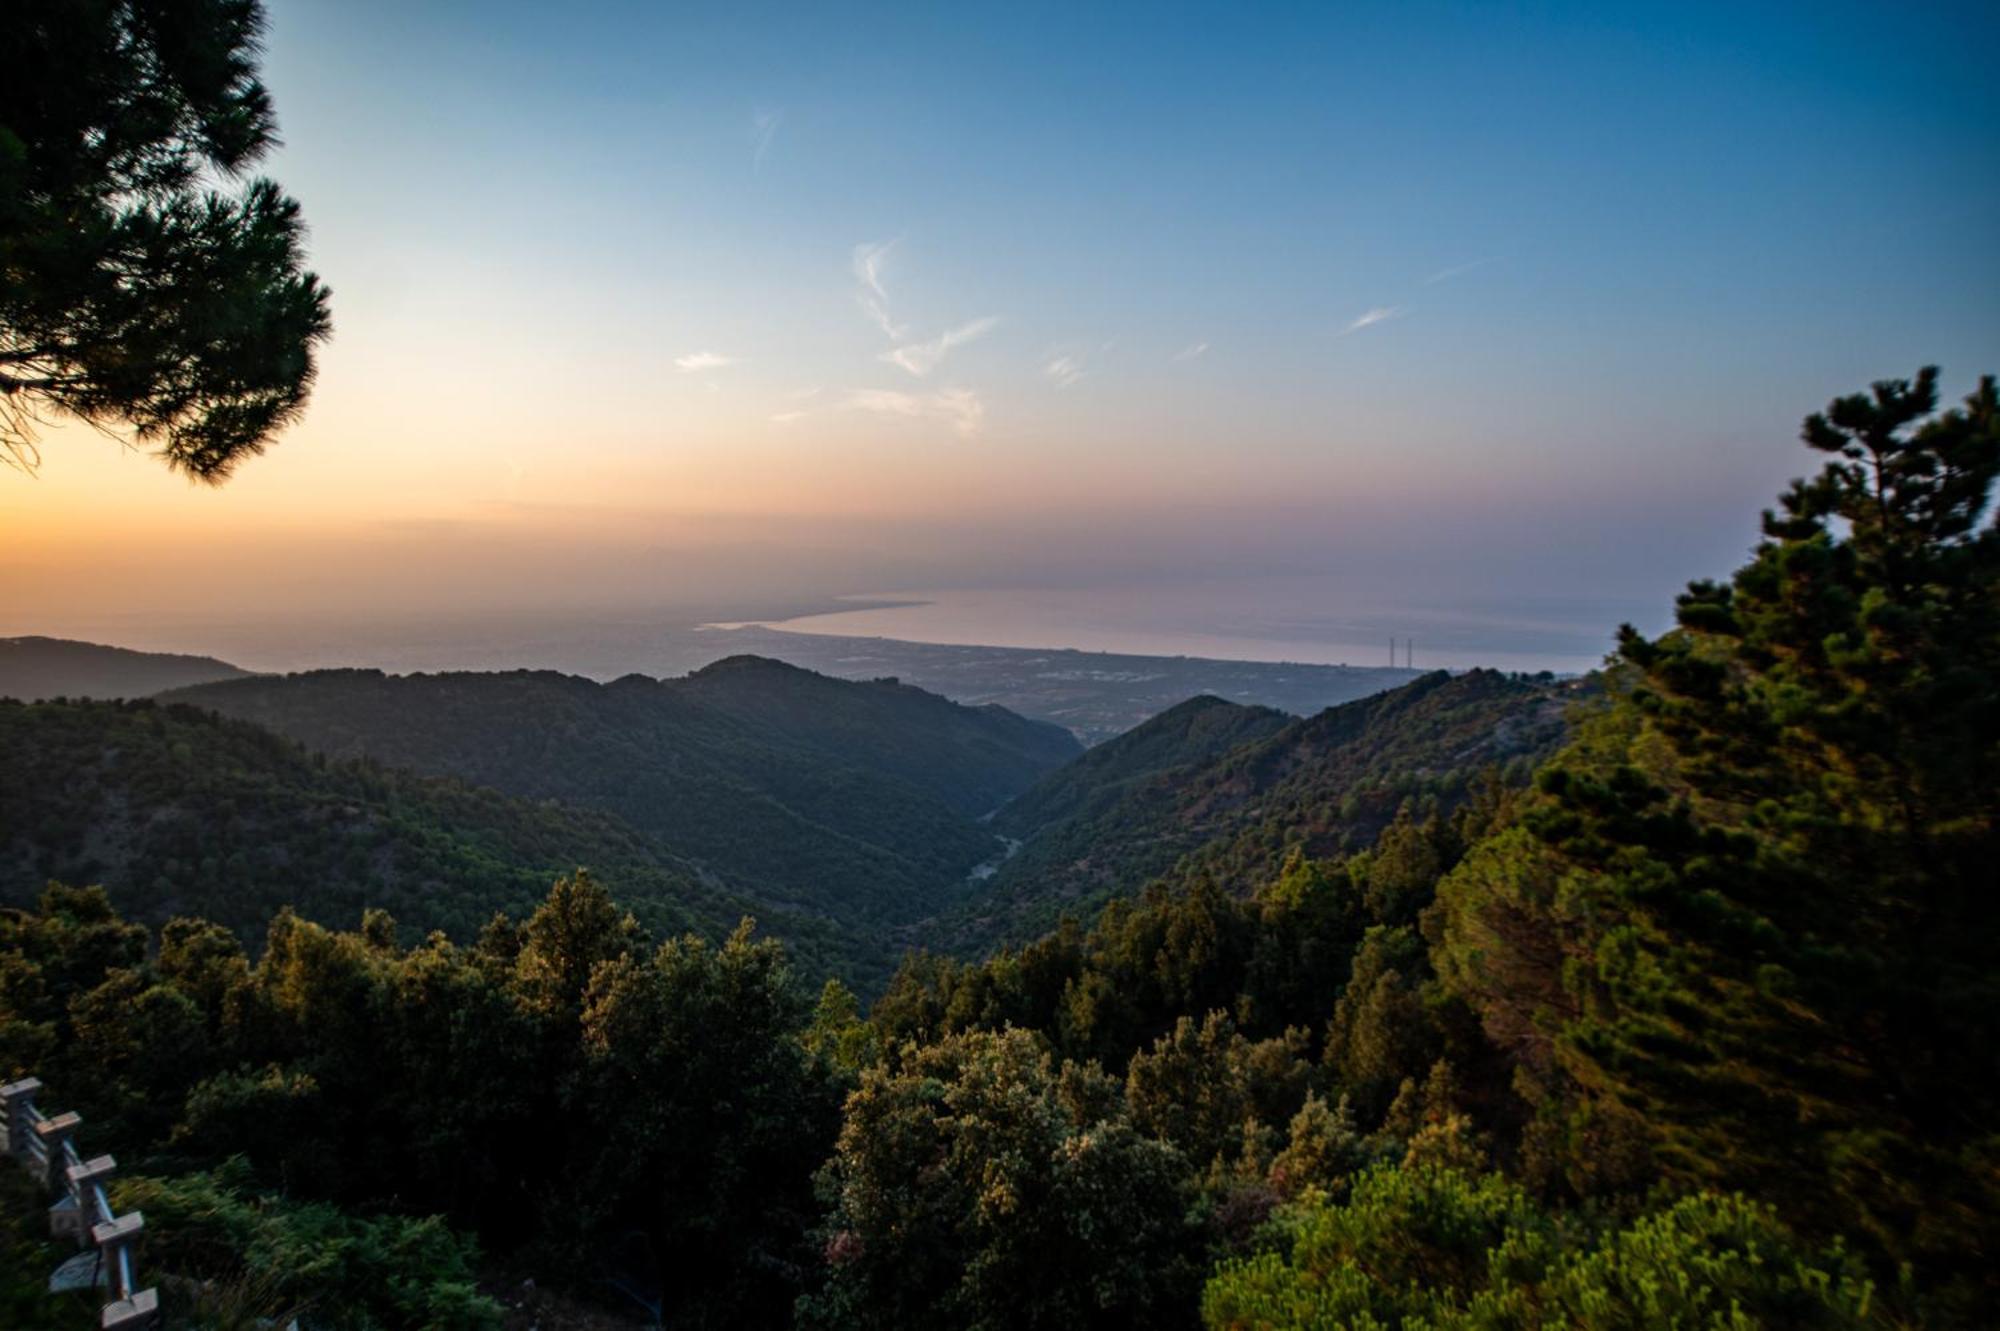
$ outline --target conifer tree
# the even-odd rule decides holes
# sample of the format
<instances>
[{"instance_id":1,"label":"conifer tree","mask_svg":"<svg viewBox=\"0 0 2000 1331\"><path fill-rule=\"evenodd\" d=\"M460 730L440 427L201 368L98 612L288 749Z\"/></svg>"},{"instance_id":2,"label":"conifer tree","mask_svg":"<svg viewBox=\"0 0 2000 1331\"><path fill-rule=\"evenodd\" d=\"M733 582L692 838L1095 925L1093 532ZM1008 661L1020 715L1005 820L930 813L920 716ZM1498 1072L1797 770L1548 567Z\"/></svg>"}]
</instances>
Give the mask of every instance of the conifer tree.
<instances>
[{"instance_id":1,"label":"conifer tree","mask_svg":"<svg viewBox=\"0 0 2000 1331\"><path fill-rule=\"evenodd\" d=\"M1655 640L1623 630L1612 705L1541 777L1542 801L1519 826L1484 843L1440 887L1440 970L1481 1008L1490 1034L1522 1060L1526 1081L1560 1104L1574 1186L1637 1137L1629 1181L1743 1188L1776 1200L1795 1224L1863 1233L1888 1256L1974 1279L2000 1198L1994 1169L1995 1016L1993 866L2000 858L2000 541L1987 507L2000 466L2000 400L1989 377L1961 408L1937 414L1937 371L1928 368L1912 381L1885 381L1806 420L1804 442L1831 460L1784 493L1751 560L1727 582L1694 582L1678 602L1677 628Z\"/></svg>"},{"instance_id":2,"label":"conifer tree","mask_svg":"<svg viewBox=\"0 0 2000 1331\"><path fill-rule=\"evenodd\" d=\"M314 376L314 349L330 332L327 289L304 265L300 208L272 182L243 175L275 143L274 113L254 64L265 17L259 0L11 0L0 11L7 51L6 76L0 79L0 458L29 469L36 464L35 425L50 417L73 417L107 429L122 428L190 478L218 483L301 413Z\"/></svg>"}]
</instances>

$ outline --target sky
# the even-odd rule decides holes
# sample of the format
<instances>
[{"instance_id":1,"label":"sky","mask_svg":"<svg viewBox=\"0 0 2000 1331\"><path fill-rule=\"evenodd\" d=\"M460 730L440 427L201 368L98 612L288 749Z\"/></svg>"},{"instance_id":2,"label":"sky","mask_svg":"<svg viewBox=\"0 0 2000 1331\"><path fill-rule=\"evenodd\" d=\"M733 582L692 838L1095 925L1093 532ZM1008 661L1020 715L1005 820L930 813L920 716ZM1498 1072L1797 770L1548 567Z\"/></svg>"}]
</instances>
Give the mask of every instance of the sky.
<instances>
[{"instance_id":1,"label":"sky","mask_svg":"<svg viewBox=\"0 0 2000 1331\"><path fill-rule=\"evenodd\" d=\"M1570 606L1614 619L1739 562L1772 495L1811 464L1797 422L1833 396L1937 362L1954 397L2000 363L2000 88L1989 71L2000 15L1991 5L692 6L272 0L264 68L285 143L259 167L301 201L336 320L308 417L222 488L197 487L91 430L50 430L35 478L0 472L0 633L129 627L136 645L199 645L173 626L283 618L688 610L740 619L883 590L1206 586L1326 585L1329 597L1408 607Z\"/></svg>"}]
</instances>

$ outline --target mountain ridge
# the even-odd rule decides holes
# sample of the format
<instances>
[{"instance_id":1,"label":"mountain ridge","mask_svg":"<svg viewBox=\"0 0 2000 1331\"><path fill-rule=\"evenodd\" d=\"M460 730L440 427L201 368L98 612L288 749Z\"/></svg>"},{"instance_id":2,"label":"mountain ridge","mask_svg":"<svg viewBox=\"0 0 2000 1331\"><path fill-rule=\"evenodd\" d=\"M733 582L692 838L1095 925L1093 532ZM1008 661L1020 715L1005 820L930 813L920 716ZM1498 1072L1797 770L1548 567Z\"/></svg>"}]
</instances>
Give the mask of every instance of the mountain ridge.
<instances>
[{"instance_id":1,"label":"mountain ridge","mask_svg":"<svg viewBox=\"0 0 2000 1331\"><path fill-rule=\"evenodd\" d=\"M787 909L851 921L904 922L932 913L998 845L976 818L1083 750L1061 727L968 707L906 686L836 680L781 663L733 661L677 680L630 676L605 684L548 670L391 675L377 670L332 670L239 680L176 691L168 697L265 726L333 757L361 757L431 775L448 775L530 799L557 799L610 812L742 888Z\"/></svg>"},{"instance_id":2,"label":"mountain ridge","mask_svg":"<svg viewBox=\"0 0 2000 1331\"><path fill-rule=\"evenodd\" d=\"M925 925L920 941L962 954L1035 936L1066 912L1090 912L1114 895L1132 894L1161 877L1217 876L1244 893L1273 875L1293 850L1321 857L1366 849L1409 797L1433 797L1447 806L1462 798L1480 771L1497 764L1527 763L1552 751L1565 732L1565 712L1579 684L1477 669L1457 675L1437 670L1395 689L1272 725L1237 703L1191 700L1049 776L994 818L995 828L1023 843L971 897ZM1220 735L1205 747L1197 735L1176 750L1175 732L1194 734L1190 722L1204 723ZM1152 767L1120 761L1127 753L1150 752Z\"/></svg>"},{"instance_id":3,"label":"mountain ridge","mask_svg":"<svg viewBox=\"0 0 2000 1331\"><path fill-rule=\"evenodd\" d=\"M0 697L32 702L55 697L96 698L148 696L175 688L253 676L250 672L211 656L149 652L77 640L35 635L0 638Z\"/></svg>"}]
</instances>

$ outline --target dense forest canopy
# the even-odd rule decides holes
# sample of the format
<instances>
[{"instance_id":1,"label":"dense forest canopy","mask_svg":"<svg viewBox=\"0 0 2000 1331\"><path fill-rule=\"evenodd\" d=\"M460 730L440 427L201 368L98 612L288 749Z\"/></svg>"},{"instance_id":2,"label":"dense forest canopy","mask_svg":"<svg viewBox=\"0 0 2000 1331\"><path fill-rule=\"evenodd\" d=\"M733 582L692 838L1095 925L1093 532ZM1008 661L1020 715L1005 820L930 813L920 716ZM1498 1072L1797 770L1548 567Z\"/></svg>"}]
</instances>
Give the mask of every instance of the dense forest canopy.
<instances>
[{"instance_id":1,"label":"dense forest canopy","mask_svg":"<svg viewBox=\"0 0 2000 1331\"><path fill-rule=\"evenodd\" d=\"M332 670L236 680L178 691L168 697L268 727L331 756L368 759L437 776L452 776L531 800L556 800L609 813L712 871L738 891L777 908L893 928L931 914L963 888L969 872L1001 848L982 816L1082 750L1063 729L992 707L967 707L894 681L841 681L761 658L736 657L675 680L630 676L605 684L544 671L387 675L373 670Z\"/></svg>"},{"instance_id":2,"label":"dense forest canopy","mask_svg":"<svg viewBox=\"0 0 2000 1331\"><path fill-rule=\"evenodd\" d=\"M1625 631L1600 687L1571 691L1568 739L1525 765L1494 748L1481 774L1404 784L1341 748L1268 750L1257 732L1215 761L1278 753L1299 797L1272 802L1260 859L1231 822L1170 876L1141 863L1102 912L978 960L912 953L869 1011L838 981L814 992L780 946L753 933L657 938L589 875L565 876L538 906L410 944L380 911L339 932L284 911L254 950L213 922L125 923L99 890L59 886L0 918L0 1070L43 1076L132 1171L118 1192L158 1229L150 1254L189 1316L227 1286L267 1315L304 1306L328 1326L496 1326L504 1310L475 1280L498 1262L610 1305L638 1298L680 1326L1886 1328L1983 1325L2000 1292L1988 1255L2000 1239L1990 865L2000 860L2000 541L1988 505L2000 455L1994 383L1939 413L1933 372L1837 402L1805 430L1828 463L1765 515L1763 542L1729 581L1693 583L1661 638ZM1397 800L1367 846L1325 837L1347 773ZM1072 771L1078 790L1152 781L1167 743ZM1437 679L1370 713L1407 712L1457 682ZM1102 825L1129 791L1075 802ZM1420 727L1408 776L1438 770ZM1432 713L1440 739L1465 717Z\"/></svg>"}]
</instances>

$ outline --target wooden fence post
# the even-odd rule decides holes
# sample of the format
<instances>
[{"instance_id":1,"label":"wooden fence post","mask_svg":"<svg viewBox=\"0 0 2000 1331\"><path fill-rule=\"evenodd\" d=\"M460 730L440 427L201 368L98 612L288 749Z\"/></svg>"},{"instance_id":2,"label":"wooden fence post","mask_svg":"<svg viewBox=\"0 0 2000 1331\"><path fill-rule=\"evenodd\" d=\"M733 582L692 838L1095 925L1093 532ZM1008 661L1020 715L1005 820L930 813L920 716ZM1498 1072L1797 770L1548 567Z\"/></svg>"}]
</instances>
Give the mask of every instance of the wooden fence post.
<instances>
[{"instance_id":1,"label":"wooden fence post","mask_svg":"<svg viewBox=\"0 0 2000 1331\"><path fill-rule=\"evenodd\" d=\"M92 1236L100 1251L102 1263L108 1274L113 1299L103 1307L100 1326L106 1330L151 1327L157 1314L157 1293L153 1290L134 1291L132 1249L143 1227L143 1213L133 1212L93 1227Z\"/></svg>"},{"instance_id":2,"label":"wooden fence post","mask_svg":"<svg viewBox=\"0 0 2000 1331\"><path fill-rule=\"evenodd\" d=\"M102 1155L66 1169L67 1197L68 1206L64 1208L69 1224L69 1231L80 1247L90 1246L94 1226L110 1218L108 1208L100 1212L97 1202L97 1192L115 1171L116 1165L112 1156ZM52 1223L57 1209L51 1207Z\"/></svg>"},{"instance_id":3,"label":"wooden fence post","mask_svg":"<svg viewBox=\"0 0 2000 1331\"><path fill-rule=\"evenodd\" d=\"M72 1111L41 1120L33 1125L33 1133L42 1142L35 1168L45 1190L51 1192L65 1191L67 1162L65 1147L72 1147L73 1137L81 1122L80 1115Z\"/></svg>"},{"instance_id":4,"label":"wooden fence post","mask_svg":"<svg viewBox=\"0 0 2000 1331\"><path fill-rule=\"evenodd\" d=\"M82 1160L72 1141L82 1118L73 1112L46 1118L33 1103L43 1084L31 1077L0 1086L0 1154L11 1155L59 1199L49 1209L52 1233L74 1235L82 1245L96 1244L102 1269L107 1272L112 1298L103 1305L100 1316L101 1331L156 1331L160 1324L157 1289L136 1289L134 1246L144 1224L141 1213L114 1216L102 1185L117 1167L109 1155Z\"/></svg>"}]
</instances>

